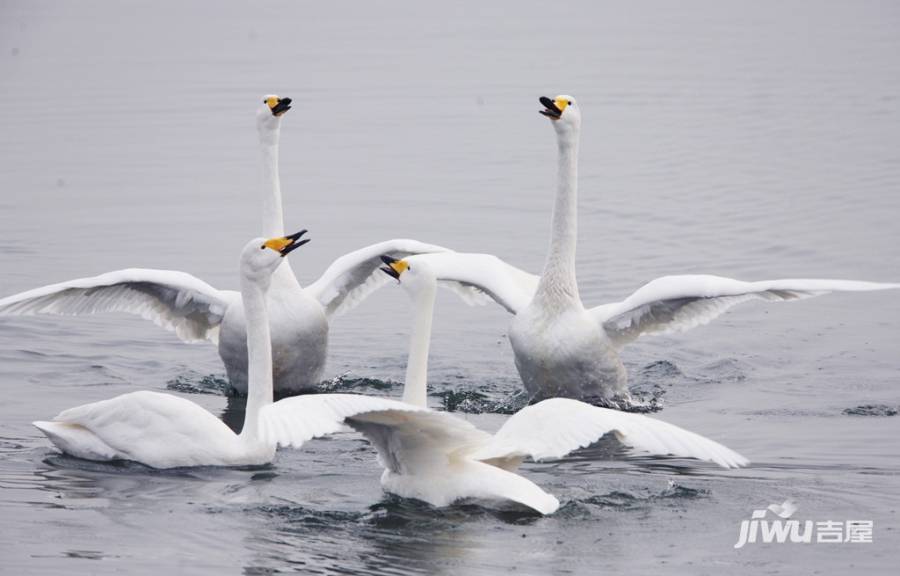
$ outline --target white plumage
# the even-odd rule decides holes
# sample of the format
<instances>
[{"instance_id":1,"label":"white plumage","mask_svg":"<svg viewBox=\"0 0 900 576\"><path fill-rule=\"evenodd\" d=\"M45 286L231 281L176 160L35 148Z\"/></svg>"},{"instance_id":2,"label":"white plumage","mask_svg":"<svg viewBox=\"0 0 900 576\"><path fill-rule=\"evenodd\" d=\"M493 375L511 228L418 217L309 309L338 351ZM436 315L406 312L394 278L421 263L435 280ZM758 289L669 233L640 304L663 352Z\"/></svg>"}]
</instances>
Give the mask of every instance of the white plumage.
<instances>
[{"instance_id":1,"label":"white plumage","mask_svg":"<svg viewBox=\"0 0 900 576\"><path fill-rule=\"evenodd\" d=\"M126 312L138 315L176 333L184 341L210 340L217 343L219 326L227 308L240 300L238 292L218 290L192 275L176 271L140 269L127 269L107 273L91 278L83 278L37 288L0 300L0 314L21 316L38 314L79 315L107 312Z\"/></svg>"},{"instance_id":2,"label":"white plumage","mask_svg":"<svg viewBox=\"0 0 900 576\"><path fill-rule=\"evenodd\" d=\"M527 457L537 461L560 458L576 449L589 446L605 435L612 434L634 455L666 455L707 460L726 468L746 466L749 462L737 453L702 436L653 418L597 407L575 400L563 398L552 398L524 408L509 419L485 446L476 451L473 457L484 460L494 458Z\"/></svg>"}]
</instances>

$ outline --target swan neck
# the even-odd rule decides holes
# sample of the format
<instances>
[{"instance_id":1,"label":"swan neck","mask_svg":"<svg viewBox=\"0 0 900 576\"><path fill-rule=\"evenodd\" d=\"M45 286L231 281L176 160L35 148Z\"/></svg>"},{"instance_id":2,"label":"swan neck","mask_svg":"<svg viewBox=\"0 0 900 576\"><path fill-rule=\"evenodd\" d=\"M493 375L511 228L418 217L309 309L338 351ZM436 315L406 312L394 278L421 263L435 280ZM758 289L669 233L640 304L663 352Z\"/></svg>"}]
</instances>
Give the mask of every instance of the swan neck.
<instances>
[{"instance_id":1,"label":"swan neck","mask_svg":"<svg viewBox=\"0 0 900 576\"><path fill-rule=\"evenodd\" d=\"M263 193L262 197L263 211L262 235L267 238L283 237L285 234L279 172L279 151L280 127L260 133L260 147L262 158L263 182ZM272 275L272 284L277 290L290 289L300 289L300 285L289 263L285 260Z\"/></svg>"},{"instance_id":2,"label":"swan neck","mask_svg":"<svg viewBox=\"0 0 900 576\"><path fill-rule=\"evenodd\" d=\"M262 160L263 182L263 218L262 235L267 238L271 238L284 236L284 230L282 200L279 175L279 135L280 129L276 129L274 135L269 134L267 139L261 139L260 146Z\"/></svg>"},{"instance_id":3,"label":"swan neck","mask_svg":"<svg viewBox=\"0 0 900 576\"><path fill-rule=\"evenodd\" d=\"M427 378L428 360L434 307L436 292L436 282L432 282L415 292L413 296L414 306L413 314L414 322L412 331L402 401L421 407L427 407Z\"/></svg>"},{"instance_id":4,"label":"swan neck","mask_svg":"<svg viewBox=\"0 0 900 576\"><path fill-rule=\"evenodd\" d=\"M577 183L579 135L575 128L558 132L558 178L556 198L552 216L550 248L545 264L538 290L538 296L558 300L562 299L579 300L575 266L577 234Z\"/></svg>"},{"instance_id":5,"label":"swan neck","mask_svg":"<svg viewBox=\"0 0 900 576\"><path fill-rule=\"evenodd\" d=\"M241 437L256 438L259 432L259 419L261 409L273 402L273 382L272 353L269 322L266 298L268 287L242 277L241 289L246 325L248 357L248 394L244 426L241 433Z\"/></svg>"}]
</instances>

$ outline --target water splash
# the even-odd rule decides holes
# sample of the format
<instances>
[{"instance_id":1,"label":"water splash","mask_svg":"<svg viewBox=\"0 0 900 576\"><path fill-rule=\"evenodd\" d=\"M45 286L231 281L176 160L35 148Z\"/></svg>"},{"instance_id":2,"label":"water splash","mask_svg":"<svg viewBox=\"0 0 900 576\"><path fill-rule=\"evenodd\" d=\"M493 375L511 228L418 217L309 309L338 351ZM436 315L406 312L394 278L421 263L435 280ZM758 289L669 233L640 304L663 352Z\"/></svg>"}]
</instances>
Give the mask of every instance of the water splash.
<instances>
[{"instance_id":1,"label":"water splash","mask_svg":"<svg viewBox=\"0 0 900 576\"><path fill-rule=\"evenodd\" d=\"M705 489L687 487L670 480L667 487L658 493L641 494L618 490L603 494L573 500L561 506L560 513L566 516L576 516L593 508L618 511L627 511L644 510L660 504L675 503L685 500L703 499L709 497L710 492Z\"/></svg>"},{"instance_id":2,"label":"water splash","mask_svg":"<svg viewBox=\"0 0 900 576\"><path fill-rule=\"evenodd\" d=\"M491 399L487 394L469 389L463 390L450 389L435 393L432 395L441 398L442 408L449 412L460 412L474 414L488 413L505 414L513 414L528 405L529 400L526 391L521 391L499 399Z\"/></svg>"},{"instance_id":3,"label":"water splash","mask_svg":"<svg viewBox=\"0 0 900 576\"><path fill-rule=\"evenodd\" d=\"M860 405L852 408L845 409L841 412L845 415L860 416L894 416L898 414L898 410L897 408L882 404L868 404L864 405Z\"/></svg>"},{"instance_id":4,"label":"water splash","mask_svg":"<svg viewBox=\"0 0 900 576\"><path fill-rule=\"evenodd\" d=\"M349 373L344 373L330 380L322 382L319 386L319 393L331 393L350 392L360 390L392 391L396 386L402 388L402 383L389 380L381 380L376 378L362 377L355 377L349 376Z\"/></svg>"},{"instance_id":5,"label":"water splash","mask_svg":"<svg viewBox=\"0 0 900 576\"><path fill-rule=\"evenodd\" d=\"M201 376L197 374L192 374L188 375L180 375L168 382L166 386L167 390L188 394L198 394L225 395L229 387L228 380L222 376L213 374Z\"/></svg>"}]
</instances>

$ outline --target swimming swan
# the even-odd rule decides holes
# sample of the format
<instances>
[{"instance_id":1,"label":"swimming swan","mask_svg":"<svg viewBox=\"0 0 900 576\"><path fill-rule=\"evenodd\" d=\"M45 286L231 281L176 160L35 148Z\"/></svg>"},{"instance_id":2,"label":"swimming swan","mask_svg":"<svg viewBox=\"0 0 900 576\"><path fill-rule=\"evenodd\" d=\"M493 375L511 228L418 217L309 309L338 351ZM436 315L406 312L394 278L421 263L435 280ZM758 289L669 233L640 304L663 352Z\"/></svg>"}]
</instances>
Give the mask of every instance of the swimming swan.
<instances>
[{"instance_id":1,"label":"swimming swan","mask_svg":"<svg viewBox=\"0 0 900 576\"><path fill-rule=\"evenodd\" d=\"M230 290L220 290L187 273L176 271L130 268L42 287L0 299L0 316L44 314L78 315L105 312L125 312L138 315L172 331L185 342L208 340L216 344L227 373L231 393L247 394L247 356L243 307L239 292ZM326 362L329 321L353 308L387 280L378 270L380 254L387 253L400 257L415 253L446 251L441 247L407 239L396 239L378 243L346 254L333 262L319 279L305 288L301 287L287 262L274 273L269 294L275 389L281 396L315 388L321 381ZM257 124L265 184L263 198L263 236L268 237L284 236L278 162L281 118L291 107L292 99L268 95L257 112Z\"/></svg>"},{"instance_id":2,"label":"swimming swan","mask_svg":"<svg viewBox=\"0 0 900 576\"><path fill-rule=\"evenodd\" d=\"M272 352L266 293L269 289L273 273L286 255L305 243L302 232L290 236L265 240L261 238L251 241L241 254L241 296L246 314L249 360L249 389L244 426L240 434L236 434L218 418L195 403L177 396L149 391L138 391L63 411L52 421L33 422L61 451L81 458L104 461L121 459L135 461L154 468L255 465L273 461L277 445L292 443L299 446L308 439L343 430L345 418L369 412L387 411L394 413L415 410L412 406L391 400L347 394L312 395L273 402Z\"/></svg>"},{"instance_id":3,"label":"swimming swan","mask_svg":"<svg viewBox=\"0 0 900 576\"><path fill-rule=\"evenodd\" d=\"M632 454L669 455L707 460L726 468L745 466L749 462L737 453L707 438L649 417L596 407L571 399L549 399L521 410L506 421L495 435L481 431L465 420L444 412L381 412L347 418L347 423L366 437L376 448L384 471L380 482L385 490L403 497L419 499L436 506L445 506L462 499L489 501L513 501L545 514L553 513L560 506L557 499L515 472L526 457L538 460L559 458L578 448L587 446L612 433ZM403 395L405 405L426 410L427 365L437 279L426 264L409 266L406 261L386 257L384 271L399 281L413 301L413 327ZM303 401L303 396L281 402Z\"/></svg>"},{"instance_id":4,"label":"swimming swan","mask_svg":"<svg viewBox=\"0 0 900 576\"><path fill-rule=\"evenodd\" d=\"M287 254L303 244L302 232L283 238L252 240L241 255L241 295L246 315L249 356L249 391L244 428L238 435L208 411L190 401L174 395L145 391L135 392L63 411L52 421L33 422L62 452L92 460L130 460L155 468L256 465L272 462L277 447L301 447L310 439L341 431L347 423L364 434L376 446L385 469L381 482L388 491L441 506L463 498L513 500L548 515L558 508L558 501L526 479L512 472L524 458L555 458L611 432L638 453L667 454L711 460L725 467L745 466L746 460L719 444L673 426L646 417L607 410L566 399L548 400L513 415L494 437L453 415L430 410L424 405L428 344L434 296L434 276L408 276L411 293L420 290L404 402L350 394L306 395L273 402L272 354L266 295L272 275Z\"/></svg>"},{"instance_id":5,"label":"swimming swan","mask_svg":"<svg viewBox=\"0 0 900 576\"><path fill-rule=\"evenodd\" d=\"M747 282L711 275L666 276L651 281L620 302L585 308L580 299L575 271L577 224L577 164L581 114L576 99L566 95L539 99L556 132L558 144L558 188L553 212L550 248L541 277L520 270L491 255L455 253L416 255L404 259L411 266L426 262L442 284L458 284L479 289L513 314L508 336L514 352L516 366L527 392L534 398L569 397L617 407L633 405L628 391L626 371L618 355L623 347L643 334L681 332L709 322L734 305L751 300L786 301L811 297L834 291L866 291L900 288L900 284L889 284L843 280L797 279Z\"/></svg>"}]
</instances>

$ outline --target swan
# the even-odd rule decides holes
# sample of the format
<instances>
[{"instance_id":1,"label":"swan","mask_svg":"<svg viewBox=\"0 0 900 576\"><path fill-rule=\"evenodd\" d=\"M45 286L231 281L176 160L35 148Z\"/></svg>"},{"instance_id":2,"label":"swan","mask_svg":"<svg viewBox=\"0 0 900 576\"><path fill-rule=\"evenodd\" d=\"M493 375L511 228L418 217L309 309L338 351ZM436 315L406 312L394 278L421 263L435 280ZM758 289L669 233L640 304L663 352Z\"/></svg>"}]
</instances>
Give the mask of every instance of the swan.
<instances>
[{"instance_id":1,"label":"swan","mask_svg":"<svg viewBox=\"0 0 900 576\"><path fill-rule=\"evenodd\" d=\"M45 286L0 299L0 316L44 314L78 315L105 312L125 312L138 315L174 332L182 340L190 342L207 340L215 344L226 369L230 394L245 395L247 391L247 368L246 329L242 301L238 291L217 289L190 274L177 271L131 268ZM280 397L314 389L322 379L327 353L329 321L353 308L387 280L378 270L380 255L385 252L398 256L416 253L446 251L445 248L408 239L393 239L368 246L341 256L330 265L319 279L304 288L299 283L287 262L273 273L269 294L275 389ZM292 99L267 94L256 113L264 182L262 236L277 237L284 235L283 216L278 165L281 119L291 109Z\"/></svg>"},{"instance_id":2,"label":"swan","mask_svg":"<svg viewBox=\"0 0 900 576\"><path fill-rule=\"evenodd\" d=\"M313 395L273 402L272 349L268 317L271 300L265 296L273 282L272 275L286 255L307 242L300 239L304 232L267 240L259 238L249 242L241 253L241 296L246 317L249 358L249 385L244 428L237 435L216 416L191 401L174 395L149 391L138 391L63 411L51 421L33 422L59 450L76 457L98 461L129 460L160 469L177 467L262 465L273 461L278 444L285 444L282 430L290 430L290 440L299 445L305 440L343 430L345 418L370 412L388 411L393 414L413 410L411 406L392 400L347 394Z\"/></svg>"},{"instance_id":3,"label":"swan","mask_svg":"<svg viewBox=\"0 0 900 576\"><path fill-rule=\"evenodd\" d=\"M76 457L98 461L130 460L155 468L262 465L273 461L278 447L301 447L309 440L345 430L346 424L359 431L374 444L386 469L381 479L385 490L442 507L462 498L515 501L548 515L559 507L557 499L513 471L526 456L537 459L558 457L611 432L637 453L668 454L710 460L728 468L747 464L743 457L710 440L645 416L620 413L565 399L551 399L515 414L493 437L451 414L430 410L425 404L428 343L434 298L434 276L408 274L410 291L420 291L404 401L348 394L321 394L292 397L273 402L272 352L267 292L272 284L273 275L286 255L306 243L302 232L281 238L251 240L241 253L241 295L246 317L249 358L249 386L244 428L238 435L212 414L191 401L169 394L141 390L66 410L50 421L33 422L59 450Z\"/></svg>"},{"instance_id":4,"label":"swan","mask_svg":"<svg viewBox=\"0 0 900 576\"><path fill-rule=\"evenodd\" d=\"M494 435L481 431L466 420L444 412L379 412L350 417L345 420L352 428L360 432L375 446L384 469L381 480L384 489L401 497L419 499L440 508L461 500L516 502L543 514L551 514L558 509L560 501L515 471L525 458L536 460L555 459L594 443L610 433L633 454L695 458L713 462L725 468L745 467L749 462L741 455L705 437L653 418L594 406L573 399L552 398L524 408L508 419ZM385 256L383 271L400 282L413 302L413 325L402 400L405 405L426 411L427 366L437 278L426 262L412 266L406 261ZM280 401L286 403L303 401L305 396Z\"/></svg>"},{"instance_id":5,"label":"swan","mask_svg":"<svg viewBox=\"0 0 900 576\"><path fill-rule=\"evenodd\" d=\"M527 273L489 254L443 253L416 255L404 259L410 267L427 263L442 284L455 284L478 289L514 315L508 331L517 369L527 393L535 400L554 397L569 397L620 408L636 406L627 389L627 374L619 355L623 347L644 334L681 332L710 322L731 307L750 300L787 301L811 297L834 291L868 291L900 288L900 284L820 279L789 279L749 282L711 275L679 275L656 278L623 300L586 309L579 297L575 266L577 226L577 167L581 112L575 99L565 94L552 99L542 96L540 113L549 118L556 133L558 148L558 185L553 213L550 247L541 276Z\"/></svg>"}]
</instances>

